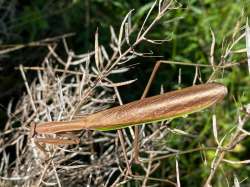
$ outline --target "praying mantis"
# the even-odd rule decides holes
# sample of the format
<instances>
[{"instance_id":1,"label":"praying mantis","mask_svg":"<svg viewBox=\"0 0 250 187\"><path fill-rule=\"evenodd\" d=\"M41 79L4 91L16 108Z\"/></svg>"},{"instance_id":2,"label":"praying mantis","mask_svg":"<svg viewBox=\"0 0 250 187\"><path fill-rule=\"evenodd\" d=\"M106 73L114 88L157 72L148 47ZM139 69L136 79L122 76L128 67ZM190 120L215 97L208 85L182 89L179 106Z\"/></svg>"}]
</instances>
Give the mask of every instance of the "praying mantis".
<instances>
[{"instance_id":1,"label":"praying mantis","mask_svg":"<svg viewBox=\"0 0 250 187\"><path fill-rule=\"evenodd\" d=\"M79 138L69 139L41 138L35 137L40 134L56 134L74 131L87 130L93 130L104 131L120 129L131 126L135 126L135 134L138 133L138 129L137 125L144 123L148 123L170 119L172 119L196 112L200 111L211 106L220 101L227 95L227 89L223 84L217 83L209 83L196 85L179 90L169 92L151 97L145 98L146 94L159 66L158 62L152 73L148 84L145 90L141 100L136 101L102 111L79 118L77 120L67 121L57 121L41 123L33 126L31 130L31 136L34 137L37 143L60 144L80 144ZM136 140L138 143L138 135ZM135 142L135 146L139 144Z\"/></svg>"},{"instance_id":2,"label":"praying mantis","mask_svg":"<svg viewBox=\"0 0 250 187\"><path fill-rule=\"evenodd\" d=\"M227 89L224 85L217 83L207 83L185 88L180 90L168 92L164 94L146 98L141 100L135 101L127 104L112 108L99 112L79 118L78 120L54 122L49 122L40 124L35 127L34 132L36 134L46 133L47 134L53 134L72 131L77 131L85 129L94 130L105 131L119 129L126 127L140 124L147 123L180 117L188 114L196 112L211 106L224 98L227 93Z\"/></svg>"}]
</instances>

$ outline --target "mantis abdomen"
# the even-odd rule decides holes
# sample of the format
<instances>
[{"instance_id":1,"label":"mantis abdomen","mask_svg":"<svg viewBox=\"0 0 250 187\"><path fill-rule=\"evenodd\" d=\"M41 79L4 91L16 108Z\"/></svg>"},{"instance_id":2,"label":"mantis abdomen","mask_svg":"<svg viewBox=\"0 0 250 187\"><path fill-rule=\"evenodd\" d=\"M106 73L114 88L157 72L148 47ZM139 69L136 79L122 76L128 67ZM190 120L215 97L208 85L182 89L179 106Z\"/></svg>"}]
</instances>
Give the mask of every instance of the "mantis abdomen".
<instances>
[{"instance_id":1,"label":"mantis abdomen","mask_svg":"<svg viewBox=\"0 0 250 187\"><path fill-rule=\"evenodd\" d=\"M120 106L112 108L80 118L77 120L66 122L50 122L41 124L36 126L36 133L54 133L77 130L86 129L101 130L101 131L118 129L133 125L167 119L171 119L199 111L206 108L211 106L217 102L223 99L227 93L227 89L224 85L217 83L208 83L185 88L180 90L168 92L164 94L146 98L141 100L136 101Z\"/></svg>"}]
</instances>

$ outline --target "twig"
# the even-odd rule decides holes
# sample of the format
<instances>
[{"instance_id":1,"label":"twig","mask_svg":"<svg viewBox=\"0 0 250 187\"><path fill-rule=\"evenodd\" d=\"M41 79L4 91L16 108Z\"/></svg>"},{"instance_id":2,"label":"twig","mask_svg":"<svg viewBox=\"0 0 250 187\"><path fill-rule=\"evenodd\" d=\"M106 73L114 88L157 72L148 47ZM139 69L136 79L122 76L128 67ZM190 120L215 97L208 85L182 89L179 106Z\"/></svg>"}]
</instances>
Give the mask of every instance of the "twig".
<instances>
[{"instance_id":1,"label":"twig","mask_svg":"<svg viewBox=\"0 0 250 187\"><path fill-rule=\"evenodd\" d=\"M0 47L5 47L8 49L0 50L0 55L1 55L15 51L26 47L32 47L49 46L47 45L51 42L55 42L62 39L63 38L71 37L72 36L76 34L73 33L70 33L66 34L50 38L42 39L44 40L34 41L27 44L17 44L1 45Z\"/></svg>"},{"instance_id":2,"label":"twig","mask_svg":"<svg viewBox=\"0 0 250 187\"><path fill-rule=\"evenodd\" d=\"M32 107L34 112L37 114L37 110L35 105L34 100L32 96L31 91L28 84L26 77L24 72L23 67L22 65L19 66L21 74L25 84L26 89L30 98Z\"/></svg>"},{"instance_id":3,"label":"twig","mask_svg":"<svg viewBox=\"0 0 250 187\"><path fill-rule=\"evenodd\" d=\"M176 159L176 182L177 180L176 184L177 182L177 187L181 187L180 178L179 170L179 166L177 158Z\"/></svg>"},{"instance_id":4,"label":"twig","mask_svg":"<svg viewBox=\"0 0 250 187\"><path fill-rule=\"evenodd\" d=\"M210 27L210 29L212 37L212 42L210 52L210 63L213 68L213 70L215 70L214 65L215 67L214 56L215 42L215 37L214 33Z\"/></svg>"},{"instance_id":5,"label":"twig","mask_svg":"<svg viewBox=\"0 0 250 187\"><path fill-rule=\"evenodd\" d=\"M147 169L145 177L143 181L142 187L146 187L147 182L150 174L151 173L152 159L152 158L155 156L151 153L149 157L149 160Z\"/></svg>"},{"instance_id":6,"label":"twig","mask_svg":"<svg viewBox=\"0 0 250 187\"><path fill-rule=\"evenodd\" d=\"M217 156L214 158L213 163L211 168L210 173L204 185L204 187L209 187L213 177L214 176L217 169L220 164L223 160L226 153L227 149L217 149ZM242 134L242 131L238 128L237 128L233 135L226 146L226 148L231 149L232 149L236 146L238 142L245 138L247 135ZM241 129L247 120L248 118L248 116L247 115L242 121L239 117L239 121L238 125ZM244 136L241 136L242 135Z\"/></svg>"}]
</instances>

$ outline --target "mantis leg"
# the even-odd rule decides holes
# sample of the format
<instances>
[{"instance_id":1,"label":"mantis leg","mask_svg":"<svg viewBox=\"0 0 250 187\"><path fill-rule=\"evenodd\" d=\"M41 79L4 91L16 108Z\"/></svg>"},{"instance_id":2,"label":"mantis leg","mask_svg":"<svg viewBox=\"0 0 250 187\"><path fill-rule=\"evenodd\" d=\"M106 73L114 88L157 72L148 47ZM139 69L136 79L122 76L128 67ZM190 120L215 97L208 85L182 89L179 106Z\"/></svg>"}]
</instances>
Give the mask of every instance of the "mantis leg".
<instances>
[{"instance_id":1,"label":"mantis leg","mask_svg":"<svg viewBox=\"0 0 250 187\"><path fill-rule=\"evenodd\" d=\"M34 138L34 142L37 148L45 155L46 159L49 159L49 156L47 152L49 152L40 144L48 144L61 145L65 145L65 144L69 145L74 144L78 144L80 143L80 139L75 137L71 137L67 139L57 138L42 138L32 137ZM68 135L65 136L68 137Z\"/></svg>"},{"instance_id":2,"label":"mantis leg","mask_svg":"<svg viewBox=\"0 0 250 187\"><path fill-rule=\"evenodd\" d=\"M71 134L66 133L62 134L61 134L58 136L62 138L40 138L34 137L37 135L36 130L36 126L33 122L31 125L30 138L34 138L35 140L35 142L40 143L56 144L58 145L63 144L61 145L65 144L69 144L67 145L74 144L78 144L80 143L80 139L79 138L74 136ZM66 137L67 137L67 139L63 138Z\"/></svg>"},{"instance_id":3,"label":"mantis leg","mask_svg":"<svg viewBox=\"0 0 250 187\"><path fill-rule=\"evenodd\" d=\"M146 96L150 88L150 86L151 86L156 74L159 68L161 63L164 63L164 61L157 61L154 67L148 82L141 97L141 99L144 99ZM139 142L140 144L139 139L140 139L139 136L139 127L138 125L134 127L135 136L134 143L134 154L133 158L135 162L139 164L140 163L139 158L139 145L140 147Z\"/></svg>"},{"instance_id":4,"label":"mantis leg","mask_svg":"<svg viewBox=\"0 0 250 187\"><path fill-rule=\"evenodd\" d=\"M67 144L68 145L75 144L79 144L80 142L79 138L66 139L54 138L36 138L35 141L39 143L55 144L56 145L63 145Z\"/></svg>"}]
</instances>

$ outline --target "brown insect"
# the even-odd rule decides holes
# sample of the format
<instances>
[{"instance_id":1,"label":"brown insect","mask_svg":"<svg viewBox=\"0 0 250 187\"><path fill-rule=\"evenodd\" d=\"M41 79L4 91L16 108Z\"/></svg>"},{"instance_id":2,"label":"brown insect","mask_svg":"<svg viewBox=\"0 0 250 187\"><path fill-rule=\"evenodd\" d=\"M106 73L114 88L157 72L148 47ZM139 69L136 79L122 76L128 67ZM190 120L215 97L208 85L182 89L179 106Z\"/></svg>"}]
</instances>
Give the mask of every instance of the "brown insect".
<instances>
[{"instance_id":1,"label":"brown insect","mask_svg":"<svg viewBox=\"0 0 250 187\"><path fill-rule=\"evenodd\" d=\"M189 114L202 110L213 105L224 98L227 93L227 89L224 85L217 83L208 83L206 84L201 84L179 90L168 92L164 94L146 98L123 105L112 108L106 110L82 117L76 120L70 121L57 121L42 123L35 126L32 131L32 136L39 134L55 134L64 132L77 131L85 129L104 131L118 129L143 123L147 123L180 117ZM79 143L79 139L71 140L60 139L40 138L36 140L40 142L56 144L75 144Z\"/></svg>"}]
</instances>

